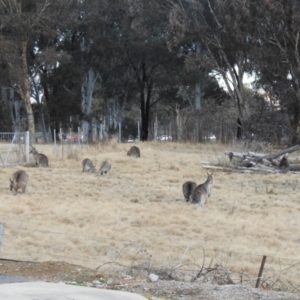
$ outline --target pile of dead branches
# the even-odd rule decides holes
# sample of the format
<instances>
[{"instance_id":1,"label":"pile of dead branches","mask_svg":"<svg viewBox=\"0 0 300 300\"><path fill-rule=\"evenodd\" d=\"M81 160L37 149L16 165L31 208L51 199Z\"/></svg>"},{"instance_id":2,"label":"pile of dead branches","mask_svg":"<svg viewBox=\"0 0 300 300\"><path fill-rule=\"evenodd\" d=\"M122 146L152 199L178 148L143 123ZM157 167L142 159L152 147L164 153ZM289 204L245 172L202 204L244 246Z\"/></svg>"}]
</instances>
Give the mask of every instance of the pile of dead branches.
<instances>
[{"instance_id":1,"label":"pile of dead branches","mask_svg":"<svg viewBox=\"0 0 300 300\"><path fill-rule=\"evenodd\" d=\"M290 172L300 174L300 157L289 158L288 154L299 150L299 145L295 145L295 146L269 154L263 153L249 152L245 153L241 152L227 151L224 153L228 158L225 163L219 164L213 164L202 162L204 168L213 169L217 169L222 170L228 172L235 172L246 173L252 172L275 173L285 173Z\"/></svg>"}]
</instances>

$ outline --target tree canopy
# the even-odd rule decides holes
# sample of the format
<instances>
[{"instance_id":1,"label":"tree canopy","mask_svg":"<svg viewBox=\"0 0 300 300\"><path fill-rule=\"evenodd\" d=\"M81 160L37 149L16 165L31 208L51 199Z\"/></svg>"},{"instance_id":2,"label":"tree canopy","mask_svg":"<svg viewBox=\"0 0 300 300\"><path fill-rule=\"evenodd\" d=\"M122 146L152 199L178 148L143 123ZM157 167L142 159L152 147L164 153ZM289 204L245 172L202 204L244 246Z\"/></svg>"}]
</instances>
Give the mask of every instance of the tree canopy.
<instances>
[{"instance_id":1,"label":"tree canopy","mask_svg":"<svg viewBox=\"0 0 300 300\"><path fill-rule=\"evenodd\" d=\"M203 138L201 131L205 127L208 133L223 135L229 120L238 128L238 138L254 136L260 139L274 141L287 136L292 143L299 142L300 134L299 38L300 6L296 0L264 0L259 2L250 0L124 0L85 0L81 1L69 0L2 0L0 4L0 83L2 90L0 115L4 115L11 105L12 100L21 99L26 117L26 127L33 135L37 127L44 130L83 126L87 132L98 130L102 126L113 132L119 124L127 128L133 128L136 121L140 121L141 140L145 141L156 136L158 124L168 124L168 131L172 131L175 138L181 139L185 136L194 136L196 141ZM246 74L254 76L256 80L251 89L244 84ZM270 122L277 131L276 135L270 134ZM265 94L257 93L262 88ZM2 127L8 130L7 122ZM37 103L32 102L33 95Z\"/></svg>"}]
</instances>

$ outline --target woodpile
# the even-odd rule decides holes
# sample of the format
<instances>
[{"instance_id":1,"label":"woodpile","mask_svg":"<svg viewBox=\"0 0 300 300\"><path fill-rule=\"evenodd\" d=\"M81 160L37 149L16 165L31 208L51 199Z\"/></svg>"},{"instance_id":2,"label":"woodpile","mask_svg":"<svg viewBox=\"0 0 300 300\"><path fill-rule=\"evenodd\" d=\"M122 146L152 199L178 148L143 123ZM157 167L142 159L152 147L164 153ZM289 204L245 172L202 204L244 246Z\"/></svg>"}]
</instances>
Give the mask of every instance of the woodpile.
<instances>
[{"instance_id":1,"label":"woodpile","mask_svg":"<svg viewBox=\"0 0 300 300\"><path fill-rule=\"evenodd\" d=\"M296 174L300 174L300 157L289 158L288 154L299 150L299 145L295 145L295 146L269 154L252 152L242 152L226 151L224 154L228 156L228 160L219 164L213 164L205 162L202 162L204 168L211 169L217 169L229 172L251 173L252 172L275 173L284 173L291 172Z\"/></svg>"}]
</instances>

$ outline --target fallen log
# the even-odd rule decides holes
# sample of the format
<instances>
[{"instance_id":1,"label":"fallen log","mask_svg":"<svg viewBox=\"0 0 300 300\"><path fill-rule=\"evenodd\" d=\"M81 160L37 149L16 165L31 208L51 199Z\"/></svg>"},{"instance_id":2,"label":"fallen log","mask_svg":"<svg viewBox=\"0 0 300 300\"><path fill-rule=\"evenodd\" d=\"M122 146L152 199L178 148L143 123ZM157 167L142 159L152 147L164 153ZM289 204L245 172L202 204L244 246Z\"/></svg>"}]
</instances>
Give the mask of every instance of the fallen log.
<instances>
[{"instance_id":1,"label":"fallen log","mask_svg":"<svg viewBox=\"0 0 300 300\"><path fill-rule=\"evenodd\" d=\"M230 156L228 157L236 157L244 159L250 159L248 160L255 159L259 160L266 159L270 161L285 154L294 152L300 149L299 145L296 145L289 148L275 152L270 154L258 153L249 151L248 153L244 152L227 151L223 154ZM298 162L300 159L300 158L298 158Z\"/></svg>"},{"instance_id":2,"label":"fallen log","mask_svg":"<svg viewBox=\"0 0 300 300\"><path fill-rule=\"evenodd\" d=\"M272 169L266 169L259 167L251 167L253 168L240 167L234 168L217 166L213 165L203 165L204 170L205 169L209 169L218 170L225 172L246 173L256 173L260 172L275 173L279 173L279 170Z\"/></svg>"},{"instance_id":3,"label":"fallen log","mask_svg":"<svg viewBox=\"0 0 300 300\"><path fill-rule=\"evenodd\" d=\"M255 165L257 166L255 167L250 168L238 167L238 169L243 170L247 169L250 170L254 172L262 172L273 173L277 173L280 171L275 169L259 165Z\"/></svg>"},{"instance_id":4,"label":"fallen log","mask_svg":"<svg viewBox=\"0 0 300 300\"><path fill-rule=\"evenodd\" d=\"M266 159L262 159L261 162L263 165L268 166L272 166L272 162Z\"/></svg>"},{"instance_id":5,"label":"fallen log","mask_svg":"<svg viewBox=\"0 0 300 300\"><path fill-rule=\"evenodd\" d=\"M285 155L285 154L294 152L298 150L299 150L299 145L295 145L295 146L288 148L284 150L279 151L271 154L266 157L267 159L271 161L272 160L280 156Z\"/></svg>"},{"instance_id":6,"label":"fallen log","mask_svg":"<svg viewBox=\"0 0 300 300\"><path fill-rule=\"evenodd\" d=\"M300 171L300 164L290 164L289 166L289 170L292 171Z\"/></svg>"},{"instance_id":7,"label":"fallen log","mask_svg":"<svg viewBox=\"0 0 300 300\"><path fill-rule=\"evenodd\" d=\"M228 155L229 159L229 166L226 165L226 163L222 166L206 162L203 168L208 168L221 170L227 172L234 172L251 173L256 172L279 173L286 173L290 171L296 174L298 170L300 173L300 157L292 158L288 158L288 154L293 152L299 150L299 145L295 145L295 146L269 154L260 153L254 152L249 151L248 153L242 152L227 151L223 154Z\"/></svg>"},{"instance_id":8,"label":"fallen log","mask_svg":"<svg viewBox=\"0 0 300 300\"><path fill-rule=\"evenodd\" d=\"M248 152L248 154L247 155L251 157L261 158L262 159L266 157L266 154L264 153Z\"/></svg>"},{"instance_id":9,"label":"fallen log","mask_svg":"<svg viewBox=\"0 0 300 300\"><path fill-rule=\"evenodd\" d=\"M251 173L251 169L244 168L247 170L241 170L234 168L225 167L210 165L203 165L202 167L205 169L209 169L218 170L226 172L230 172L243 173Z\"/></svg>"},{"instance_id":10,"label":"fallen log","mask_svg":"<svg viewBox=\"0 0 300 300\"><path fill-rule=\"evenodd\" d=\"M243 159L246 155L247 157L247 153L243 153L230 151L226 151L224 154L229 156L230 160L234 157L240 158Z\"/></svg>"},{"instance_id":11,"label":"fallen log","mask_svg":"<svg viewBox=\"0 0 300 300\"><path fill-rule=\"evenodd\" d=\"M300 157L298 156L299 157L289 158L288 159L290 164L299 164L300 162Z\"/></svg>"},{"instance_id":12,"label":"fallen log","mask_svg":"<svg viewBox=\"0 0 300 300\"><path fill-rule=\"evenodd\" d=\"M242 161L239 165L240 167L244 167L249 168L253 167L257 164L254 162L250 162L252 161L246 159Z\"/></svg>"}]
</instances>

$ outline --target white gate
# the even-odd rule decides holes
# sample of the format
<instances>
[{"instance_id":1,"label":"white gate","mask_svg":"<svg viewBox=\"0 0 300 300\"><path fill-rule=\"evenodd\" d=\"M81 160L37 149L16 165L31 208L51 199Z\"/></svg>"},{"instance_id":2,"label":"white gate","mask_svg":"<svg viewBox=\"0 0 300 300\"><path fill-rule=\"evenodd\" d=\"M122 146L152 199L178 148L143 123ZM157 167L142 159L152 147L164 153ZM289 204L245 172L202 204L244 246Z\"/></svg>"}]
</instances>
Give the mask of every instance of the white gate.
<instances>
[{"instance_id":1,"label":"white gate","mask_svg":"<svg viewBox=\"0 0 300 300\"><path fill-rule=\"evenodd\" d=\"M12 133L8 132L0 132L0 166L4 166L17 165L23 164L25 162L29 162L29 131L25 132L16 132Z\"/></svg>"}]
</instances>

